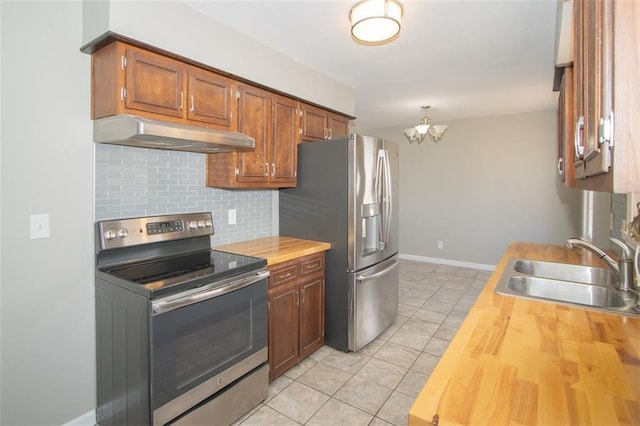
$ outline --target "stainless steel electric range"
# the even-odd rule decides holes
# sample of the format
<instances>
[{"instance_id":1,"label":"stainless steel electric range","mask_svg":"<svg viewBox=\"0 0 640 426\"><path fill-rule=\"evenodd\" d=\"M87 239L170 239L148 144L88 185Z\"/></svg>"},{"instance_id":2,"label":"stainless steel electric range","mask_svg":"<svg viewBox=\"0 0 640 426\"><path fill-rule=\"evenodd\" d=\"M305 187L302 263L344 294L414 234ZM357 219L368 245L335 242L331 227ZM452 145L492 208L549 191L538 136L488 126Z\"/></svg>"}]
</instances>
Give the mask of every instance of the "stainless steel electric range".
<instances>
[{"instance_id":1,"label":"stainless steel electric range","mask_svg":"<svg viewBox=\"0 0 640 426\"><path fill-rule=\"evenodd\" d=\"M267 277L266 260L213 250L210 239L214 232L211 213L183 214L110 220L97 223L96 313L97 331L98 424L230 424L267 397L268 388L267 339Z\"/></svg>"}]
</instances>

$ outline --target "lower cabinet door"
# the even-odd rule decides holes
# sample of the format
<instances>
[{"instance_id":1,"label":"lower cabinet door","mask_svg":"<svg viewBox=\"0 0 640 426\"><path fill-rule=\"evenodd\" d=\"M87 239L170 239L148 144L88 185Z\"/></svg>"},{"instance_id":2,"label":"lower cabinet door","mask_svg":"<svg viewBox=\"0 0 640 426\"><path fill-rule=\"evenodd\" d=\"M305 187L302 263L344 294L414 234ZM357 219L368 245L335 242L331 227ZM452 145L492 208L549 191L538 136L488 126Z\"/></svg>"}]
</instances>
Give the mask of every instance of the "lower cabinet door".
<instances>
[{"instance_id":1,"label":"lower cabinet door","mask_svg":"<svg viewBox=\"0 0 640 426\"><path fill-rule=\"evenodd\" d=\"M269 346L269 378L271 382L289 369L297 364L298 360L299 309L299 295L297 282L269 291L269 316L268 320Z\"/></svg>"},{"instance_id":2,"label":"lower cabinet door","mask_svg":"<svg viewBox=\"0 0 640 426\"><path fill-rule=\"evenodd\" d=\"M319 276L300 283L300 309L299 358L304 358L320 348L324 343L324 280L323 276Z\"/></svg>"}]
</instances>

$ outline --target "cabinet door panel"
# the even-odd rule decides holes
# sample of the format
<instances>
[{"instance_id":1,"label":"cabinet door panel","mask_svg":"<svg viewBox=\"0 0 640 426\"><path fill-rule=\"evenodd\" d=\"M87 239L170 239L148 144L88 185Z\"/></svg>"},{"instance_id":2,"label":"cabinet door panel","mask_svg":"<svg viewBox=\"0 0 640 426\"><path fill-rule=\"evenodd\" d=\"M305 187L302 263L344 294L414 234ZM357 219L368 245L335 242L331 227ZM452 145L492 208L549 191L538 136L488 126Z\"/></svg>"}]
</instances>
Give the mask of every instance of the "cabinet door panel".
<instances>
[{"instance_id":1,"label":"cabinet door panel","mask_svg":"<svg viewBox=\"0 0 640 426\"><path fill-rule=\"evenodd\" d=\"M329 137L334 138L348 136L349 132L349 122L347 118L334 114L329 114Z\"/></svg>"},{"instance_id":2,"label":"cabinet door panel","mask_svg":"<svg viewBox=\"0 0 640 426\"><path fill-rule=\"evenodd\" d=\"M308 105L302 105L301 127L302 131L301 139L311 141L322 141L327 139L327 114L324 110Z\"/></svg>"},{"instance_id":3,"label":"cabinet door panel","mask_svg":"<svg viewBox=\"0 0 640 426\"><path fill-rule=\"evenodd\" d=\"M321 275L316 278L300 283L300 334L299 353L301 359L312 353L324 344L324 280Z\"/></svg>"},{"instance_id":4,"label":"cabinet door panel","mask_svg":"<svg viewBox=\"0 0 640 426\"><path fill-rule=\"evenodd\" d=\"M269 317L268 322L269 342L268 355L270 368L269 377L273 380L292 367L298 362L299 304L299 296L297 283L292 284L269 292Z\"/></svg>"},{"instance_id":5,"label":"cabinet door panel","mask_svg":"<svg viewBox=\"0 0 640 426\"><path fill-rule=\"evenodd\" d=\"M233 106L235 106L234 87L233 81L225 77L206 71L190 68L188 72L188 110L187 115L188 119L217 125L229 130L235 131L237 127L234 123L232 114Z\"/></svg>"},{"instance_id":6,"label":"cabinet door panel","mask_svg":"<svg viewBox=\"0 0 640 426\"><path fill-rule=\"evenodd\" d=\"M270 169L268 150L269 120L270 115L269 102L269 93L263 90L249 86L241 86L240 90L238 128L239 132L243 133L255 139L255 150L251 152L242 153L238 155L238 167L239 171L238 182L268 182L269 167Z\"/></svg>"},{"instance_id":7,"label":"cabinet door panel","mask_svg":"<svg viewBox=\"0 0 640 426\"><path fill-rule=\"evenodd\" d=\"M297 161L298 117L297 101L279 96L272 96L273 124L271 151L271 182L280 183L290 183L295 184L297 172Z\"/></svg>"},{"instance_id":8,"label":"cabinet door panel","mask_svg":"<svg viewBox=\"0 0 640 426\"><path fill-rule=\"evenodd\" d=\"M184 67L179 62L154 54L131 49L127 49L126 78L127 93L125 102L126 108L162 114L175 117L183 117L184 89L185 84L184 75Z\"/></svg>"}]
</instances>

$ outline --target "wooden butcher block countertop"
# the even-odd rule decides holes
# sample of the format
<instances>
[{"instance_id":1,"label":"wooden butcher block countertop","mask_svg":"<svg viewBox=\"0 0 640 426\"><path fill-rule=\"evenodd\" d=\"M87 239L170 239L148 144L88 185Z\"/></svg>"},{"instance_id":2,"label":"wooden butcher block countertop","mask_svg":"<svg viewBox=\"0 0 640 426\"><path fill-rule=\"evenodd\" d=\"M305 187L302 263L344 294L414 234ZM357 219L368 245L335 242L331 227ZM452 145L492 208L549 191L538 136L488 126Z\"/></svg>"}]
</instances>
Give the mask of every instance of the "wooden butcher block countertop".
<instances>
[{"instance_id":1,"label":"wooden butcher block countertop","mask_svg":"<svg viewBox=\"0 0 640 426\"><path fill-rule=\"evenodd\" d=\"M213 247L217 250L250 256L265 258L267 261L267 265L275 264L328 250L331 248L331 244L326 242L322 242L278 236L272 236L257 239L223 245Z\"/></svg>"},{"instance_id":2,"label":"wooden butcher block countertop","mask_svg":"<svg viewBox=\"0 0 640 426\"><path fill-rule=\"evenodd\" d=\"M561 246L524 243L512 243L410 410L409 426L431 425L436 414L441 425L640 425L640 318L607 313L557 304L499 295L493 291L510 257L604 266L595 256L583 249L570 250Z\"/></svg>"}]
</instances>

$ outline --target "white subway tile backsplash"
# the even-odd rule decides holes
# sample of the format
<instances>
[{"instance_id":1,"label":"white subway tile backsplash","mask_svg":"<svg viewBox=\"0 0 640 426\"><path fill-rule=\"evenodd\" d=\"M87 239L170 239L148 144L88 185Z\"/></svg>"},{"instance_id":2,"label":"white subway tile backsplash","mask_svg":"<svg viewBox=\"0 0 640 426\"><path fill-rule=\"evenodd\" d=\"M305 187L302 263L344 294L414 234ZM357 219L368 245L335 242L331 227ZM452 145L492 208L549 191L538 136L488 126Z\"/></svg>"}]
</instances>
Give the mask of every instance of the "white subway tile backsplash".
<instances>
[{"instance_id":1,"label":"white subway tile backsplash","mask_svg":"<svg viewBox=\"0 0 640 426\"><path fill-rule=\"evenodd\" d=\"M275 192L270 190L238 191L209 188L205 186L206 163L204 154L157 150L98 144L96 148L95 204L97 220L104 220L128 217L204 211L212 212L215 232L213 239L214 245L228 243L273 235L272 199ZM228 225L227 213L228 209L236 209L237 221L236 225Z\"/></svg>"}]
</instances>

